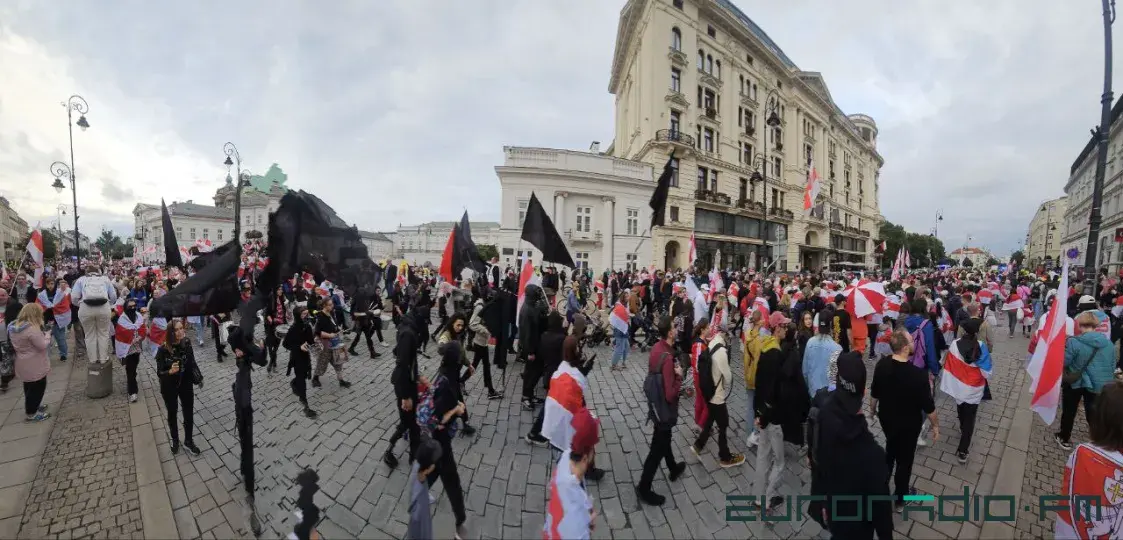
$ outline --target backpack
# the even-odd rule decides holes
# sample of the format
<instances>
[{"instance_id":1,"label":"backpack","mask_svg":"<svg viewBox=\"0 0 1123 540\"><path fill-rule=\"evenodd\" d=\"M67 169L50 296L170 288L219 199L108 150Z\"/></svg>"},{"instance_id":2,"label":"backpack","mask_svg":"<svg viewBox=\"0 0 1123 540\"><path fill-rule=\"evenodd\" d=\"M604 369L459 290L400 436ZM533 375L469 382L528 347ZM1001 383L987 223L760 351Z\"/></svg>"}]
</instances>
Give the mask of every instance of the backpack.
<instances>
[{"instance_id":1,"label":"backpack","mask_svg":"<svg viewBox=\"0 0 1123 540\"><path fill-rule=\"evenodd\" d=\"M927 319L914 331L910 333L913 341L914 346L910 360L914 366L927 370L927 364L926 345L923 330L930 323Z\"/></svg>"},{"instance_id":2,"label":"backpack","mask_svg":"<svg viewBox=\"0 0 1123 540\"><path fill-rule=\"evenodd\" d=\"M713 398L716 392L717 385L713 377L712 358L713 354L720 350L725 348L725 344L718 344L713 349L703 348L697 361L696 378L698 380L702 395L707 404Z\"/></svg>"},{"instance_id":3,"label":"backpack","mask_svg":"<svg viewBox=\"0 0 1123 540\"><path fill-rule=\"evenodd\" d=\"M670 358L670 354L664 354L659 364L660 368L654 372L649 372L644 382L644 392L648 402L649 414L649 421L653 422L658 429L671 429L677 424L678 410L678 404L668 402L665 396L663 375L661 369L662 364Z\"/></svg>"},{"instance_id":4,"label":"backpack","mask_svg":"<svg viewBox=\"0 0 1123 540\"><path fill-rule=\"evenodd\" d=\"M105 279L90 279L83 282L82 301L85 305L94 306L100 306L108 303L108 285Z\"/></svg>"},{"instance_id":5,"label":"backpack","mask_svg":"<svg viewBox=\"0 0 1123 540\"><path fill-rule=\"evenodd\" d=\"M444 375L438 375L431 385L420 393L418 400L418 404L416 417L418 424L427 434L431 435L439 430L440 422L440 417L435 414L435 402L434 397L437 389L449 383ZM445 425L444 429L448 434L450 438L455 437L458 427L454 419Z\"/></svg>"}]
</instances>

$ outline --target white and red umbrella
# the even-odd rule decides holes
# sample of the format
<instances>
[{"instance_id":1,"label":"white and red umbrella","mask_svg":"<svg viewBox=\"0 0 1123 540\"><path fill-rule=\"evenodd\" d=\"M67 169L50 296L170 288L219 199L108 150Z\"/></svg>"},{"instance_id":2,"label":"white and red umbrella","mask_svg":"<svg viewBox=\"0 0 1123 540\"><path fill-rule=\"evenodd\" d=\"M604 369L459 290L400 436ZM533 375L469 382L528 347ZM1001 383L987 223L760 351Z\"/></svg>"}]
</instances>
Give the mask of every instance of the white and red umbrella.
<instances>
[{"instance_id":1,"label":"white and red umbrella","mask_svg":"<svg viewBox=\"0 0 1123 540\"><path fill-rule=\"evenodd\" d=\"M861 279L853 286L847 289L843 293L848 299L848 311L860 318L871 314L883 312L886 299L886 294L883 285L879 282Z\"/></svg>"}]
</instances>

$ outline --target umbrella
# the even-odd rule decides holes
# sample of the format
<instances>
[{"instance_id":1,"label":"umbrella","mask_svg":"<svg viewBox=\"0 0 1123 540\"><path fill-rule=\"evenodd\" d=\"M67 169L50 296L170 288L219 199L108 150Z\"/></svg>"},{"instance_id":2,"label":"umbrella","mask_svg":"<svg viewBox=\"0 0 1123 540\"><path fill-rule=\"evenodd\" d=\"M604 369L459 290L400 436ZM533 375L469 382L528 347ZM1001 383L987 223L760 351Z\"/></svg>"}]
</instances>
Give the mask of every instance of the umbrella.
<instances>
[{"instance_id":1,"label":"umbrella","mask_svg":"<svg viewBox=\"0 0 1123 540\"><path fill-rule=\"evenodd\" d=\"M843 294L847 296L848 302L851 306L851 312L859 318L875 313L883 313L886 296L883 285L879 282L863 279L858 281L855 285L847 289Z\"/></svg>"}]
</instances>

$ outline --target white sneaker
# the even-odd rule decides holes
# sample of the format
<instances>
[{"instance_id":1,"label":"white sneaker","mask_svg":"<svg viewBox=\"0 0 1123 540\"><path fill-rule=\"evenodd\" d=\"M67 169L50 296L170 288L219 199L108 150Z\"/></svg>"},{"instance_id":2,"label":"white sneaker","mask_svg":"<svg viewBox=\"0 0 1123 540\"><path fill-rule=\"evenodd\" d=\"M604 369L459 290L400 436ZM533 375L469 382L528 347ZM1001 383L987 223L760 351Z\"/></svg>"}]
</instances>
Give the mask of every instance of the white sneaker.
<instances>
[{"instance_id":1,"label":"white sneaker","mask_svg":"<svg viewBox=\"0 0 1123 540\"><path fill-rule=\"evenodd\" d=\"M920 447L925 447L929 446L929 442L922 436L919 436L917 442L917 446Z\"/></svg>"},{"instance_id":2,"label":"white sneaker","mask_svg":"<svg viewBox=\"0 0 1123 540\"><path fill-rule=\"evenodd\" d=\"M138 395L136 394L130 394L128 398L129 402L131 403L135 403L138 399Z\"/></svg>"},{"instance_id":3,"label":"white sneaker","mask_svg":"<svg viewBox=\"0 0 1123 540\"><path fill-rule=\"evenodd\" d=\"M755 431L747 438L747 443L749 447L754 447L758 445L759 441L759 432Z\"/></svg>"}]
</instances>

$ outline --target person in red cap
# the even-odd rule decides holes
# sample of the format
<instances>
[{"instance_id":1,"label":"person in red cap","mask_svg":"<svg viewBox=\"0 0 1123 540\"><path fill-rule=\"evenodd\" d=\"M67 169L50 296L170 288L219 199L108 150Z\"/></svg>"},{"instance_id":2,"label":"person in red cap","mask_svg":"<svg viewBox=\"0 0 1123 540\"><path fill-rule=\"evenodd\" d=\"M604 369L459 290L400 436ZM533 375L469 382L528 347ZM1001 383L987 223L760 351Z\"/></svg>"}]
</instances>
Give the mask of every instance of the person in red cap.
<instances>
[{"instance_id":1,"label":"person in red cap","mask_svg":"<svg viewBox=\"0 0 1123 540\"><path fill-rule=\"evenodd\" d=\"M592 501L584 487L584 477L592 466L596 445L599 440L599 421L585 408L581 408L574 415L572 421L573 435L569 449L563 452L552 476L543 531L543 539L551 540L589 539L597 514L592 505Z\"/></svg>"}]
</instances>

